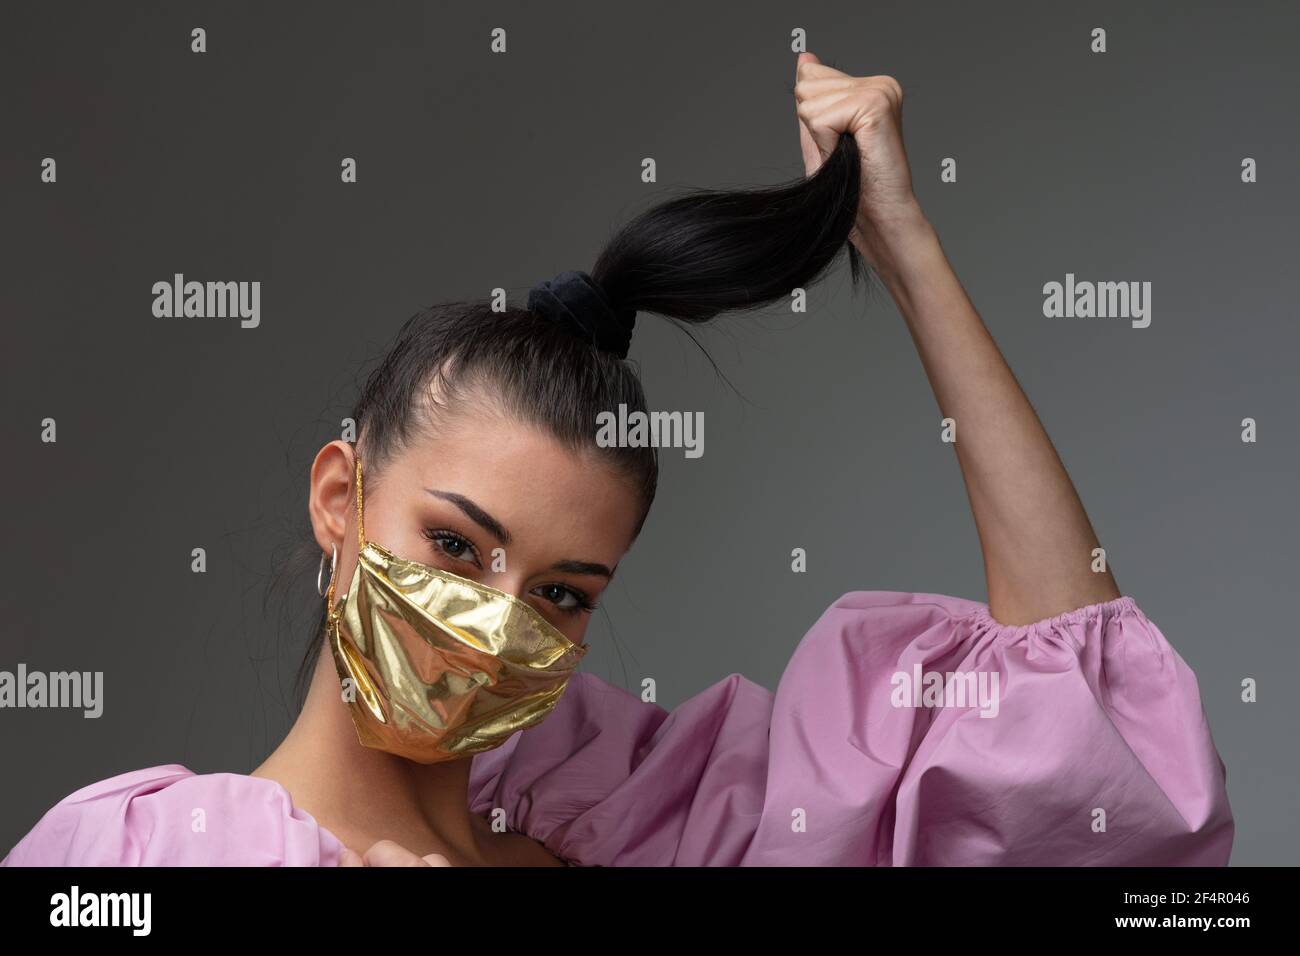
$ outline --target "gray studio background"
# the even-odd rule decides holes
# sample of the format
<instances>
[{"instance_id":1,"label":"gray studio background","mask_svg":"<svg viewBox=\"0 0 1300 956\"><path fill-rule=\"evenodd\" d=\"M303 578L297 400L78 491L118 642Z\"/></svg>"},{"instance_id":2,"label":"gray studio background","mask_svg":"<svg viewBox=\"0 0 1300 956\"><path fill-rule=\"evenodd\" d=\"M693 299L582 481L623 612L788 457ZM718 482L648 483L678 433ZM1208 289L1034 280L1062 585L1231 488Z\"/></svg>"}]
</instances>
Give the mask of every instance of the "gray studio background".
<instances>
[{"instance_id":1,"label":"gray studio background","mask_svg":"<svg viewBox=\"0 0 1300 956\"><path fill-rule=\"evenodd\" d=\"M1300 100L1294 49L1300 18L1294 3L1233 5L818 3L491 4L39 4L5 11L0 46L3 87L4 554L0 669L104 671L106 712L0 710L0 854L65 794L111 774L174 761L199 772L252 770L291 725L291 679L318 604L312 571L295 584L296 607L261 601L275 561L306 527L306 467L349 409L357 386L407 316L434 300L482 298L499 285L519 304L532 284L567 268L590 268L612 229L679 186L767 185L802 175L793 109L790 29L805 27L812 52L850 74L893 73L906 88L905 132L918 192L958 273L1055 440L1111 559L1117 578L1196 671L1238 822L1233 864L1297 864L1297 513L1297 182ZM652 674L668 708L735 671L773 690L793 648L824 607L847 590L898 589L986 598L978 543L953 450L939 440L937 409L905 328L888 297L852 296L843 259L800 318L779 309L724 322L701 338L743 397L726 387L686 338L657 316L642 316L633 348L654 408L705 411L705 457L665 451L656 510L593 623L588 669L623 687ZM262 326L243 330L236 319L154 319L151 285L178 272L199 280L261 280ZM1140 330L1121 319L1044 319L1041 286L1070 272L1085 280L1152 281L1153 324ZM508 54L488 53L490 29L508 29ZM359 159L359 183L339 183L342 157ZM1088 52L1092 27L1108 29L1109 53ZM58 158L58 185L38 181L43 157ZM640 183L641 157L656 157L660 182ZM788 570L794 546L809 550L808 574ZM1240 703L1242 678L1259 680L1259 703ZM208 53L189 53L192 27L208 30ZM957 158L958 183L939 183L939 162ZM1259 421L1258 444L1240 442L1241 418ZM1244 156L1258 160L1259 183L1239 182ZM191 573L190 550L207 548L209 573ZM40 421L57 418L58 444L40 443Z\"/></svg>"}]
</instances>

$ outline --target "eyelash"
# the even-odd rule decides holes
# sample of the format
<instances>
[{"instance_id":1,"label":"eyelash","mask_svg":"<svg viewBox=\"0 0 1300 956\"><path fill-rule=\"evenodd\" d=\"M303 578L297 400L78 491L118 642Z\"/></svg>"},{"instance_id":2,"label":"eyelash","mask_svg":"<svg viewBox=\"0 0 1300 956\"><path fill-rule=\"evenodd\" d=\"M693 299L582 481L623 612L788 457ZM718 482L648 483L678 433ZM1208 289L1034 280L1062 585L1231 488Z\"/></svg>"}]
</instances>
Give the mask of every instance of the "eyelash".
<instances>
[{"instance_id":1,"label":"eyelash","mask_svg":"<svg viewBox=\"0 0 1300 956\"><path fill-rule=\"evenodd\" d=\"M442 549L440 542L450 541L463 545L474 557L473 565L481 569L482 566L478 550L470 541L463 536L447 529L424 529L421 534L428 539L441 554L453 560L465 560L464 556L451 554ZM598 606L587 598L586 594L569 586L560 584L542 586L559 588L572 596L577 603L574 607L561 607L553 601L551 602L559 612L570 615L593 612Z\"/></svg>"},{"instance_id":2,"label":"eyelash","mask_svg":"<svg viewBox=\"0 0 1300 956\"><path fill-rule=\"evenodd\" d=\"M477 548L467 539L453 531L442 529L424 529L422 534L438 548L440 542L450 540L465 546L473 556L475 566L481 568L481 560ZM456 555L441 551L447 557L457 560L466 560L462 555Z\"/></svg>"}]
</instances>

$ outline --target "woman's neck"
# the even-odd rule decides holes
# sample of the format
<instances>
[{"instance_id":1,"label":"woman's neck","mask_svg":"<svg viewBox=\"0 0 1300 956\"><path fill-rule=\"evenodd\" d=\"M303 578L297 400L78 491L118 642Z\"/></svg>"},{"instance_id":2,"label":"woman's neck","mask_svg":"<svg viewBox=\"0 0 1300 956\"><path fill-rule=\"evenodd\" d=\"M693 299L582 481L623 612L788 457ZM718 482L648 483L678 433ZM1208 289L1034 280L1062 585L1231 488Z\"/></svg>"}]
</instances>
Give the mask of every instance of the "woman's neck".
<instances>
[{"instance_id":1,"label":"woman's neck","mask_svg":"<svg viewBox=\"0 0 1300 956\"><path fill-rule=\"evenodd\" d=\"M374 843L387 838L422 856L432 852L445 854L453 865L475 865L487 863L487 839L492 835L488 823L470 813L468 805L469 757L423 766L359 744L349 711L341 702L337 674L327 648L321 650L304 707L286 738L251 775L273 780L286 788L296 806L310 814L349 848L363 855Z\"/></svg>"}]
</instances>

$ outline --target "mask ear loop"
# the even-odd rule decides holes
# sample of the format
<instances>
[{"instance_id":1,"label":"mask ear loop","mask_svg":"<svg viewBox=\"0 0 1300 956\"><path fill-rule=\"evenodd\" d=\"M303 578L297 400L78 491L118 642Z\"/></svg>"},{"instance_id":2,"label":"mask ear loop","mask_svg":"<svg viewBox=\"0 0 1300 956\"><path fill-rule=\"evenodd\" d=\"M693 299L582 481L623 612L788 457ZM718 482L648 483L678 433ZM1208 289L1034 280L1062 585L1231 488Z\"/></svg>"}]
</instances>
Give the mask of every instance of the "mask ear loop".
<instances>
[{"instance_id":1,"label":"mask ear loop","mask_svg":"<svg viewBox=\"0 0 1300 956\"><path fill-rule=\"evenodd\" d=\"M366 546L363 525L362 494L362 470L361 459L358 453L355 457L355 480L359 555ZM335 580L336 576L332 571L328 588L327 599L327 616L329 621L334 621L338 619L339 615L335 606Z\"/></svg>"},{"instance_id":2,"label":"mask ear loop","mask_svg":"<svg viewBox=\"0 0 1300 956\"><path fill-rule=\"evenodd\" d=\"M363 527L362 502L362 466L360 457L358 453L355 457L355 474L358 539L359 550L364 550L366 544Z\"/></svg>"}]
</instances>

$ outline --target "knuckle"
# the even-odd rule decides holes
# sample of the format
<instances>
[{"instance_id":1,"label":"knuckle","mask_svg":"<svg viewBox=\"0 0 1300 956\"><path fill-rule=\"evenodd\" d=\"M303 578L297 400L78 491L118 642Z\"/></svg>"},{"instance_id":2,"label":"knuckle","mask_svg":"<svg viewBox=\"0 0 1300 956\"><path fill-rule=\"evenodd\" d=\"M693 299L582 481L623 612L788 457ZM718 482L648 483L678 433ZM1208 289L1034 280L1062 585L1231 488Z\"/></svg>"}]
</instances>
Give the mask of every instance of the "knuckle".
<instances>
[{"instance_id":1,"label":"knuckle","mask_svg":"<svg viewBox=\"0 0 1300 956\"><path fill-rule=\"evenodd\" d=\"M891 92L880 87L873 87L866 91L863 98L866 103L878 110L887 111L893 108L895 100Z\"/></svg>"},{"instance_id":2,"label":"knuckle","mask_svg":"<svg viewBox=\"0 0 1300 956\"><path fill-rule=\"evenodd\" d=\"M371 866L393 866L410 865L409 860L412 854L392 840L385 839L376 842L364 855L364 863Z\"/></svg>"},{"instance_id":3,"label":"knuckle","mask_svg":"<svg viewBox=\"0 0 1300 956\"><path fill-rule=\"evenodd\" d=\"M899 81L891 75L880 75L867 78L868 88L881 94L892 100L902 99L903 90Z\"/></svg>"}]
</instances>

